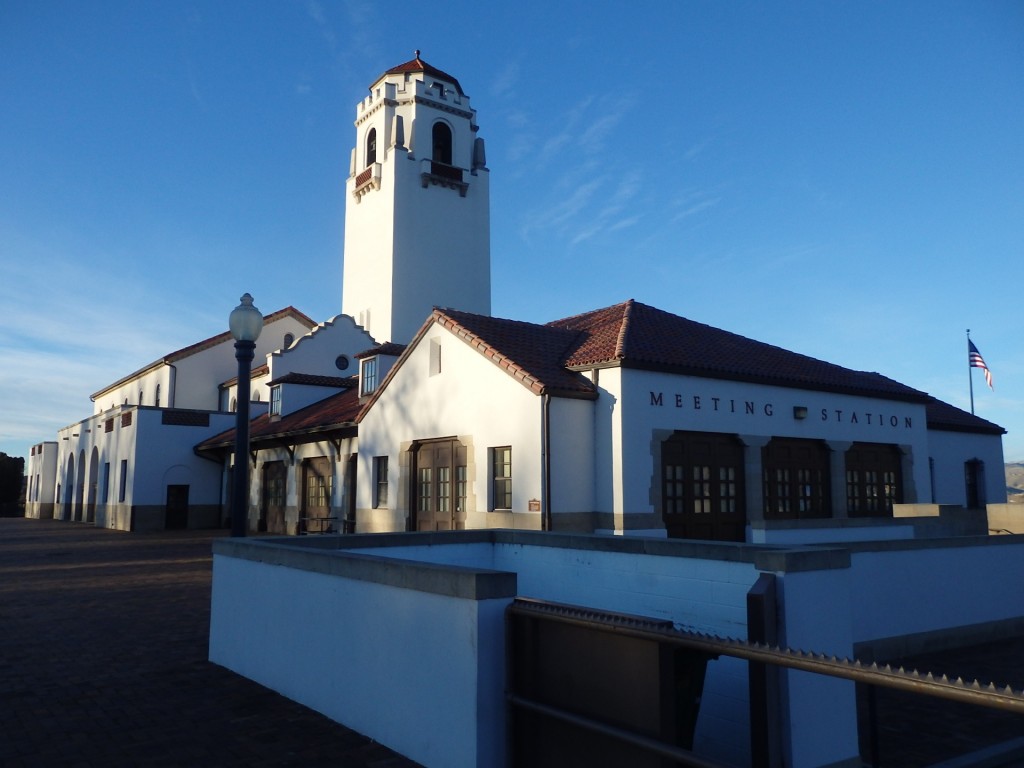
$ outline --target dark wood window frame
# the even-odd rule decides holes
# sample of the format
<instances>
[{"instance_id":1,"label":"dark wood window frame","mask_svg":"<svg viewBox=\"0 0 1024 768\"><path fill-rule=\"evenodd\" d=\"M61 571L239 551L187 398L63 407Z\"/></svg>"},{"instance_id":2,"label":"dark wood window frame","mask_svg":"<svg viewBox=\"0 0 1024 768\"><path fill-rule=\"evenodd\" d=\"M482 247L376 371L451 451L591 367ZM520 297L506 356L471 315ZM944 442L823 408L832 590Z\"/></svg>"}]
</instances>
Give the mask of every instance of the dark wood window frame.
<instances>
[{"instance_id":1,"label":"dark wood window frame","mask_svg":"<svg viewBox=\"0 0 1024 768\"><path fill-rule=\"evenodd\" d=\"M512 507L512 449L510 445L491 448L492 489L491 500L491 511L511 511Z\"/></svg>"},{"instance_id":2,"label":"dark wood window frame","mask_svg":"<svg viewBox=\"0 0 1024 768\"><path fill-rule=\"evenodd\" d=\"M847 513L850 517L892 517L894 504L903 502L902 454L896 445L855 442L845 454L845 473Z\"/></svg>"},{"instance_id":3,"label":"dark wood window frame","mask_svg":"<svg viewBox=\"0 0 1024 768\"><path fill-rule=\"evenodd\" d=\"M832 517L830 451L822 441L807 439L774 437L762 450L765 519L818 519Z\"/></svg>"}]
</instances>

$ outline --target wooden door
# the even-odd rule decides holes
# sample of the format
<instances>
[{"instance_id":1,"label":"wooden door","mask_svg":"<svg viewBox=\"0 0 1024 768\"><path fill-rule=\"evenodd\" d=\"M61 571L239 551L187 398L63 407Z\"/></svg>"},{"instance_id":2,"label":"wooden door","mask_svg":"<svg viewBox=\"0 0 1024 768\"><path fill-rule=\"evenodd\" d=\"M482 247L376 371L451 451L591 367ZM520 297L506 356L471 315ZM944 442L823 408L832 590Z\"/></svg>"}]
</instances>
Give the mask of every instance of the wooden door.
<instances>
[{"instance_id":1,"label":"wooden door","mask_svg":"<svg viewBox=\"0 0 1024 768\"><path fill-rule=\"evenodd\" d=\"M676 434L662 444L662 507L663 519L669 537L726 541L744 541L746 524L743 447L734 436L711 433L686 432Z\"/></svg>"},{"instance_id":2,"label":"wooden door","mask_svg":"<svg viewBox=\"0 0 1024 768\"><path fill-rule=\"evenodd\" d=\"M426 531L464 529L466 518L466 503L468 483L466 448L457 441L449 439L421 444L415 454L415 481L414 494L415 530Z\"/></svg>"},{"instance_id":3,"label":"wooden door","mask_svg":"<svg viewBox=\"0 0 1024 768\"><path fill-rule=\"evenodd\" d=\"M168 485L166 494L165 529L187 529L189 502L189 485L185 485Z\"/></svg>"},{"instance_id":4,"label":"wooden door","mask_svg":"<svg viewBox=\"0 0 1024 768\"><path fill-rule=\"evenodd\" d=\"M287 472L284 461L266 462L263 466L263 472L261 502L260 530L273 534L286 534L285 519Z\"/></svg>"},{"instance_id":5,"label":"wooden door","mask_svg":"<svg viewBox=\"0 0 1024 768\"><path fill-rule=\"evenodd\" d=\"M335 530L331 512L331 502L333 487L333 467L330 457L318 457L303 461L303 512L301 516L302 530L309 533L325 533Z\"/></svg>"}]
</instances>

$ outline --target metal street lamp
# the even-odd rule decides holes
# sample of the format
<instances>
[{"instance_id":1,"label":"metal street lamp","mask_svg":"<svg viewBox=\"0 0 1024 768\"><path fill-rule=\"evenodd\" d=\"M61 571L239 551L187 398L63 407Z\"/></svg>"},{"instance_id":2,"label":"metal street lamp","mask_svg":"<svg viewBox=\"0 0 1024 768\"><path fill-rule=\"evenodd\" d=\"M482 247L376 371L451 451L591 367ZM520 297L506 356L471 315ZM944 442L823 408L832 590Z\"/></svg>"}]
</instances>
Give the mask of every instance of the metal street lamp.
<instances>
[{"instance_id":1,"label":"metal street lamp","mask_svg":"<svg viewBox=\"0 0 1024 768\"><path fill-rule=\"evenodd\" d=\"M242 537L246 536L249 494L249 413L251 374L251 363L254 357L255 344L263 327L263 315L253 304L253 298L248 292L241 297L241 304L230 313L229 322L230 331L235 341L235 355L238 362L235 455L231 512L232 537Z\"/></svg>"}]
</instances>

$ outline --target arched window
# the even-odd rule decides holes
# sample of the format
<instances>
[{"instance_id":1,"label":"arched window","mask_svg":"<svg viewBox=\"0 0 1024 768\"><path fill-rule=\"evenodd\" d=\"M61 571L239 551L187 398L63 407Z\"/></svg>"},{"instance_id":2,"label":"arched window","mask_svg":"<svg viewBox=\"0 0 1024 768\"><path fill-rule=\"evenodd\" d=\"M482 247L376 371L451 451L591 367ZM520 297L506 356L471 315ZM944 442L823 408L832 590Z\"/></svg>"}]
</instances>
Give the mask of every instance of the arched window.
<instances>
[{"instance_id":1,"label":"arched window","mask_svg":"<svg viewBox=\"0 0 1024 768\"><path fill-rule=\"evenodd\" d=\"M258 390L254 390L252 394L251 402L260 402L260 394Z\"/></svg>"},{"instance_id":2,"label":"arched window","mask_svg":"<svg viewBox=\"0 0 1024 768\"><path fill-rule=\"evenodd\" d=\"M161 388L159 384L157 384L155 394L155 406L159 407L161 403L160 402Z\"/></svg>"},{"instance_id":3,"label":"arched window","mask_svg":"<svg viewBox=\"0 0 1024 768\"><path fill-rule=\"evenodd\" d=\"M140 388L138 396L138 405L142 406L143 402L143 392Z\"/></svg>"},{"instance_id":4,"label":"arched window","mask_svg":"<svg viewBox=\"0 0 1024 768\"><path fill-rule=\"evenodd\" d=\"M366 144L366 166L370 166L376 162L377 150L377 137L375 128L371 128L367 135Z\"/></svg>"},{"instance_id":5,"label":"arched window","mask_svg":"<svg viewBox=\"0 0 1024 768\"><path fill-rule=\"evenodd\" d=\"M290 333L285 333L283 341L283 347L286 349L292 345L294 341L294 335Z\"/></svg>"},{"instance_id":6,"label":"arched window","mask_svg":"<svg viewBox=\"0 0 1024 768\"><path fill-rule=\"evenodd\" d=\"M452 147L453 140L451 130L447 124L439 121L434 124L432 130L432 161L448 165L452 165L452 156L453 152Z\"/></svg>"},{"instance_id":7,"label":"arched window","mask_svg":"<svg viewBox=\"0 0 1024 768\"><path fill-rule=\"evenodd\" d=\"M237 410L237 398L232 397L230 404L230 412L236 412Z\"/></svg>"}]
</instances>

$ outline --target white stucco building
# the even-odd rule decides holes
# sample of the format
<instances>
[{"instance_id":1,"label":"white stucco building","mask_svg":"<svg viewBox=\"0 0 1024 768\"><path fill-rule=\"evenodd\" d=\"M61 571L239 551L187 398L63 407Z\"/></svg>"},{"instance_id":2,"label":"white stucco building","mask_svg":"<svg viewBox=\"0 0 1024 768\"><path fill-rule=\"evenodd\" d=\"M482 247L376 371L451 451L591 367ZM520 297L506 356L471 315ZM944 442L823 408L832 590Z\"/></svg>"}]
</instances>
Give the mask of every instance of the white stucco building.
<instances>
[{"instance_id":1,"label":"white stucco building","mask_svg":"<svg viewBox=\"0 0 1024 768\"><path fill-rule=\"evenodd\" d=\"M739 541L854 536L862 520L934 514L949 506L976 510L1003 501L1001 428L875 373L853 371L716 329L632 300L542 325L490 317L489 176L475 112L458 80L417 57L382 74L357 106L347 195L342 314L318 325L293 307L268 316L254 358L249 528L278 533L506 528L595 532ZM93 394L93 414L32 449L28 513L126 528L224 524L231 485L236 362L227 332L164 357Z\"/></svg>"},{"instance_id":2,"label":"white stucco building","mask_svg":"<svg viewBox=\"0 0 1024 768\"><path fill-rule=\"evenodd\" d=\"M92 413L31 448L26 514L130 530L227 525L235 462L250 461L247 528L273 534L339 533L337 537L219 541L215 546L210 658L432 765L503 765L506 727L506 610L517 595L627 613L742 639L750 631L748 597L767 574L779 582L777 643L835 653L880 655L1021 632L1021 599L1002 595L996 583L1021 571L1017 537L990 537L986 507L1004 505L1002 428L877 373L855 371L702 324L632 299L543 324L490 316L489 175L474 111L458 80L416 57L380 75L356 110L354 149L345 188L346 218L342 313L318 324L292 306L266 316L253 361L250 392L239 392L233 342L227 331L160 358L92 394ZM771 706L782 712L783 750L791 766L859 765L853 684L790 678ZM698 753L740 765L748 762L747 663L729 658L710 668L693 742ZM234 456L235 410L240 397L252 406L249 455ZM315 653L283 653L299 631ZM424 536L353 536L349 533L458 531Z\"/></svg>"}]
</instances>

